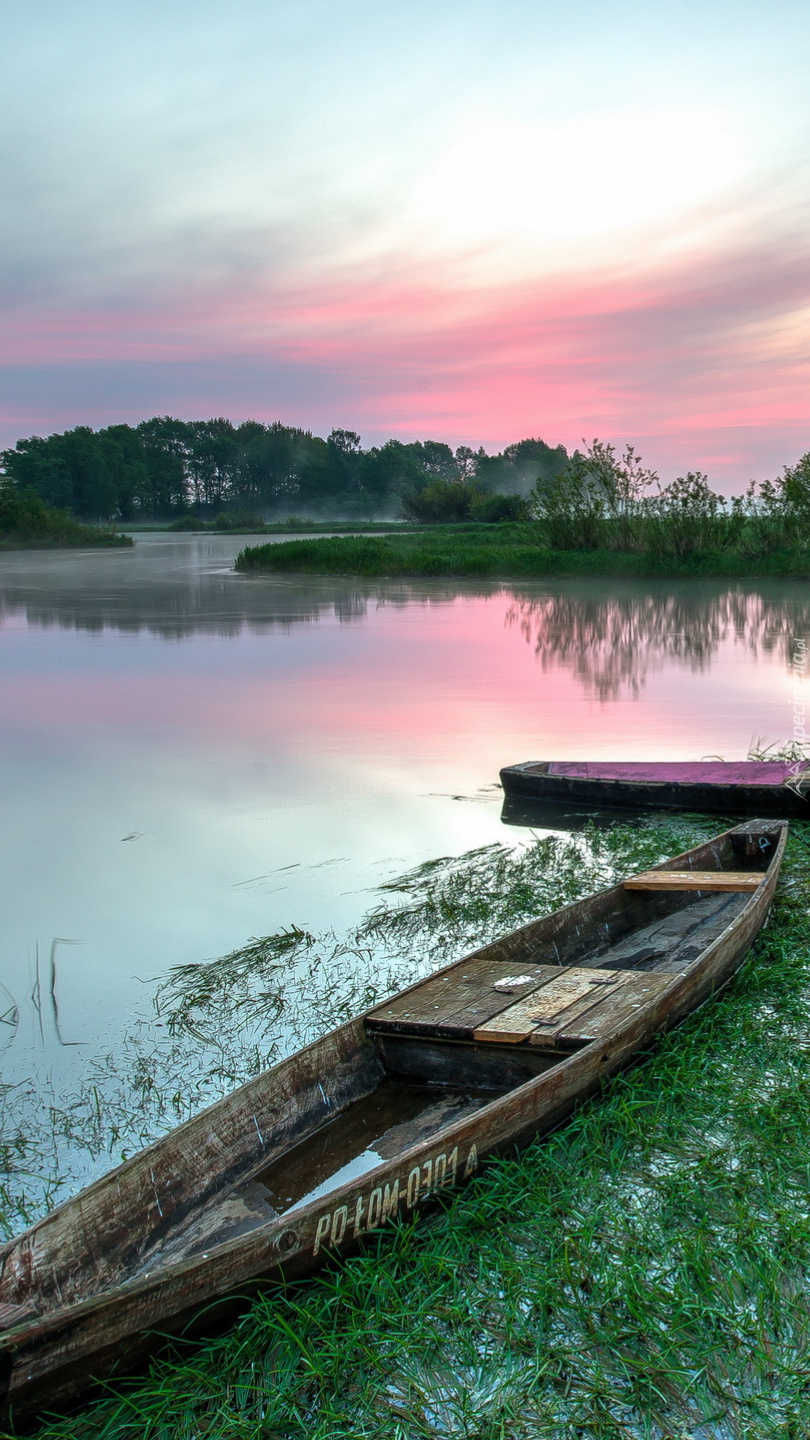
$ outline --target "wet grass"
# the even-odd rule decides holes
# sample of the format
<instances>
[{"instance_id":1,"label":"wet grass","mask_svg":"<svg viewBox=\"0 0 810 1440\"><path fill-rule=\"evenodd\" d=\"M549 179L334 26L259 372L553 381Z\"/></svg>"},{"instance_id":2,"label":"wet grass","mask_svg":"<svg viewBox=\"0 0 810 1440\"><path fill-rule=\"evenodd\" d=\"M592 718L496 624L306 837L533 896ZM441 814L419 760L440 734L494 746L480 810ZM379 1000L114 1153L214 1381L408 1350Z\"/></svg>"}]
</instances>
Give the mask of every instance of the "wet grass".
<instances>
[{"instance_id":1,"label":"wet grass","mask_svg":"<svg viewBox=\"0 0 810 1440\"><path fill-rule=\"evenodd\" d=\"M786 550L757 555L730 550L700 552L680 559L674 556L611 550L550 550L534 525L501 524L452 528L420 534L302 540L247 547L236 557L235 568L243 572L321 573L374 577L545 578L550 577L607 576L627 578L714 577L729 578L774 576L788 578L807 578L810 573L810 558L805 550Z\"/></svg>"},{"instance_id":2,"label":"wet grass","mask_svg":"<svg viewBox=\"0 0 810 1440\"><path fill-rule=\"evenodd\" d=\"M424 1223L381 1232L372 1247L305 1286L264 1294L226 1335L205 1344L178 1345L143 1377L69 1419L57 1420L40 1432L50 1440L214 1440L341 1440L463 1436L465 1440L615 1440L627 1437L714 1440L806 1437L810 1421L810 827L794 826L772 917L733 986L661 1043L555 1135L495 1164ZM334 1022L327 1010L361 1001L371 971L352 969L351 954L388 956L392 986L399 965L432 968L467 946L608 881L619 870L648 864L708 834L713 823L679 821L536 843L513 857L497 846L422 868L388 887L387 901L336 947L346 962L322 982L323 1028ZM250 951L262 974L251 974L248 948L217 963L175 971L158 1000L177 1042L216 1016L228 986L246 1023L260 1024L261 994L326 953L324 939L289 931Z\"/></svg>"}]
</instances>

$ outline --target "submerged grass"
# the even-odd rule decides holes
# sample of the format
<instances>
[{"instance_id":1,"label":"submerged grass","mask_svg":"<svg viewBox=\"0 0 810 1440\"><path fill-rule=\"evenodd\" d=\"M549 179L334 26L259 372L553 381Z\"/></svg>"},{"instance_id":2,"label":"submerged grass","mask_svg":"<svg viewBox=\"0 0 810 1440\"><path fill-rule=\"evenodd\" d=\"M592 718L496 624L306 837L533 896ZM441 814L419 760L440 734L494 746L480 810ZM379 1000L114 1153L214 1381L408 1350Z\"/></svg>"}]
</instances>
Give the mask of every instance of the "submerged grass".
<instances>
[{"instance_id":1,"label":"submerged grass","mask_svg":"<svg viewBox=\"0 0 810 1440\"><path fill-rule=\"evenodd\" d=\"M268 571L395 577L537 578L586 576L639 577L755 577L770 576L806 578L810 575L810 557L804 549L784 549L756 555L732 550L702 551L680 558L673 555L592 549L551 550L532 524L502 524L452 528L439 532L385 536L309 539L246 547L237 557L234 568L246 573Z\"/></svg>"},{"instance_id":2,"label":"submerged grass","mask_svg":"<svg viewBox=\"0 0 810 1440\"><path fill-rule=\"evenodd\" d=\"M794 826L772 917L732 988L672 1034L551 1138L494 1163L434 1217L381 1233L368 1249L308 1284L262 1295L228 1334L205 1344L178 1345L143 1377L69 1419L56 1419L41 1431L42 1440L203 1440L340 1440L462 1436L466 1440L664 1440L806 1438L810 1428L810 827ZM369 915L344 950L415 957L428 969L469 944L609 880L616 871L686 848L714 825L670 822L538 844L512 857L496 846L413 873L389 889L397 900ZM179 1036L220 1005L216 961L210 966L175 972L160 1001ZM246 1019L264 981L250 978L246 951L219 962ZM268 966L313 954L319 943L297 931L294 940L265 949Z\"/></svg>"}]
</instances>

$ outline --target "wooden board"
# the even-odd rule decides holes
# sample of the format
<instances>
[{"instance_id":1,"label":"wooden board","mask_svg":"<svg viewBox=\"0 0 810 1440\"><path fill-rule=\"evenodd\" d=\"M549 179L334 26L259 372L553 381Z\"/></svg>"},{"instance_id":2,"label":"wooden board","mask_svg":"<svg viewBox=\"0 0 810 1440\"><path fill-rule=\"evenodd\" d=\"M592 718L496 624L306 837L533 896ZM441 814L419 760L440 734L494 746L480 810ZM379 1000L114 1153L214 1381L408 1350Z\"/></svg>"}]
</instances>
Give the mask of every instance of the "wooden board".
<instances>
[{"instance_id":1,"label":"wooden board","mask_svg":"<svg viewBox=\"0 0 810 1440\"><path fill-rule=\"evenodd\" d=\"M625 890L670 890L674 891L695 890L748 892L756 890L765 877L764 872L694 871L655 870L642 873L622 882Z\"/></svg>"},{"instance_id":2,"label":"wooden board","mask_svg":"<svg viewBox=\"0 0 810 1440\"><path fill-rule=\"evenodd\" d=\"M625 972L621 986L606 989L597 1004L569 1019L564 1017L553 1038L553 1044L563 1046L586 1043L603 1038L618 1025L633 1018L634 1013L646 1005L671 983L673 978L671 974ZM545 1030L538 1031L531 1038L533 1043L548 1044Z\"/></svg>"},{"instance_id":3,"label":"wooden board","mask_svg":"<svg viewBox=\"0 0 810 1440\"><path fill-rule=\"evenodd\" d=\"M599 1003L608 989L615 989L620 987L627 972L587 968L572 968L558 975L538 991L503 1010L474 1031L474 1040L502 1043L520 1043L541 1027L554 1027L562 1016L577 1006L577 1013Z\"/></svg>"},{"instance_id":4,"label":"wooden board","mask_svg":"<svg viewBox=\"0 0 810 1440\"><path fill-rule=\"evenodd\" d=\"M538 965L516 966L514 961L494 962L488 959L475 959L459 970L429 978L418 986L376 1008L365 1020L368 1033L388 1033L450 1038L471 1037L475 1028L500 1012L513 1006L517 997L524 998L560 975L560 967ZM506 993L494 987L519 974L529 976L527 983L515 987L514 993Z\"/></svg>"}]
</instances>

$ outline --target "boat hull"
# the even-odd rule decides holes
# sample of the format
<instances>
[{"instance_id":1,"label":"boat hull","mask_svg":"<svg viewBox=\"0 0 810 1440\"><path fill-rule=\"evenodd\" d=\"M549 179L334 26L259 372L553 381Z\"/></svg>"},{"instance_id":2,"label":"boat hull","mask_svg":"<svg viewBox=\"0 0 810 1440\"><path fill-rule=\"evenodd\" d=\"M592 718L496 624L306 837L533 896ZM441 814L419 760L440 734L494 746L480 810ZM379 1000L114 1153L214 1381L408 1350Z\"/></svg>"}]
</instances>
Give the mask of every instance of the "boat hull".
<instances>
[{"instance_id":1,"label":"boat hull","mask_svg":"<svg viewBox=\"0 0 810 1440\"><path fill-rule=\"evenodd\" d=\"M623 810L666 810L725 815L810 819L810 799L784 782L773 784L747 784L742 780L725 784L719 781L636 778L603 778L595 774L574 774L554 773L551 762L527 762L501 768L500 779L506 795L540 803L544 801L556 806L600 807ZM689 768L698 775L701 767L696 765Z\"/></svg>"}]
</instances>

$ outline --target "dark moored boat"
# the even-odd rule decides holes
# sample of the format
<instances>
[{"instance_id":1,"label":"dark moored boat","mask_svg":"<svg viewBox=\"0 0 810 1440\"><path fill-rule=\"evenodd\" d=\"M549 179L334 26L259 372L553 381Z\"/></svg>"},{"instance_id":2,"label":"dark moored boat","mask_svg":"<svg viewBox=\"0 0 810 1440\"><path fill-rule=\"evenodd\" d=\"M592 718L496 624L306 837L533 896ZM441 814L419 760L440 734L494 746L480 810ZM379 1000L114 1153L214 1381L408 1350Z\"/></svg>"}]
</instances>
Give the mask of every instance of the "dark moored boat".
<instances>
[{"instance_id":1,"label":"dark moored boat","mask_svg":"<svg viewBox=\"0 0 810 1440\"><path fill-rule=\"evenodd\" d=\"M807 761L774 760L729 762L709 760L697 762L668 762L556 761L526 762L502 768L500 776L506 794L534 800L603 806L607 807L675 809L724 814L810 818L810 766Z\"/></svg>"},{"instance_id":2,"label":"dark moored boat","mask_svg":"<svg viewBox=\"0 0 810 1440\"><path fill-rule=\"evenodd\" d=\"M258 1278L298 1278L396 1216L408 1216L474 1173L484 1158L557 1124L600 1082L728 982L766 917L787 838L784 823L749 821L650 871L523 927L433 975L313 1044L187 1122L54 1211L0 1251L0 1379L7 1424L16 1425L43 1408L71 1401L94 1379L136 1363L160 1334L176 1331L203 1305L208 1325Z\"/></svg>"}]
</instances>

